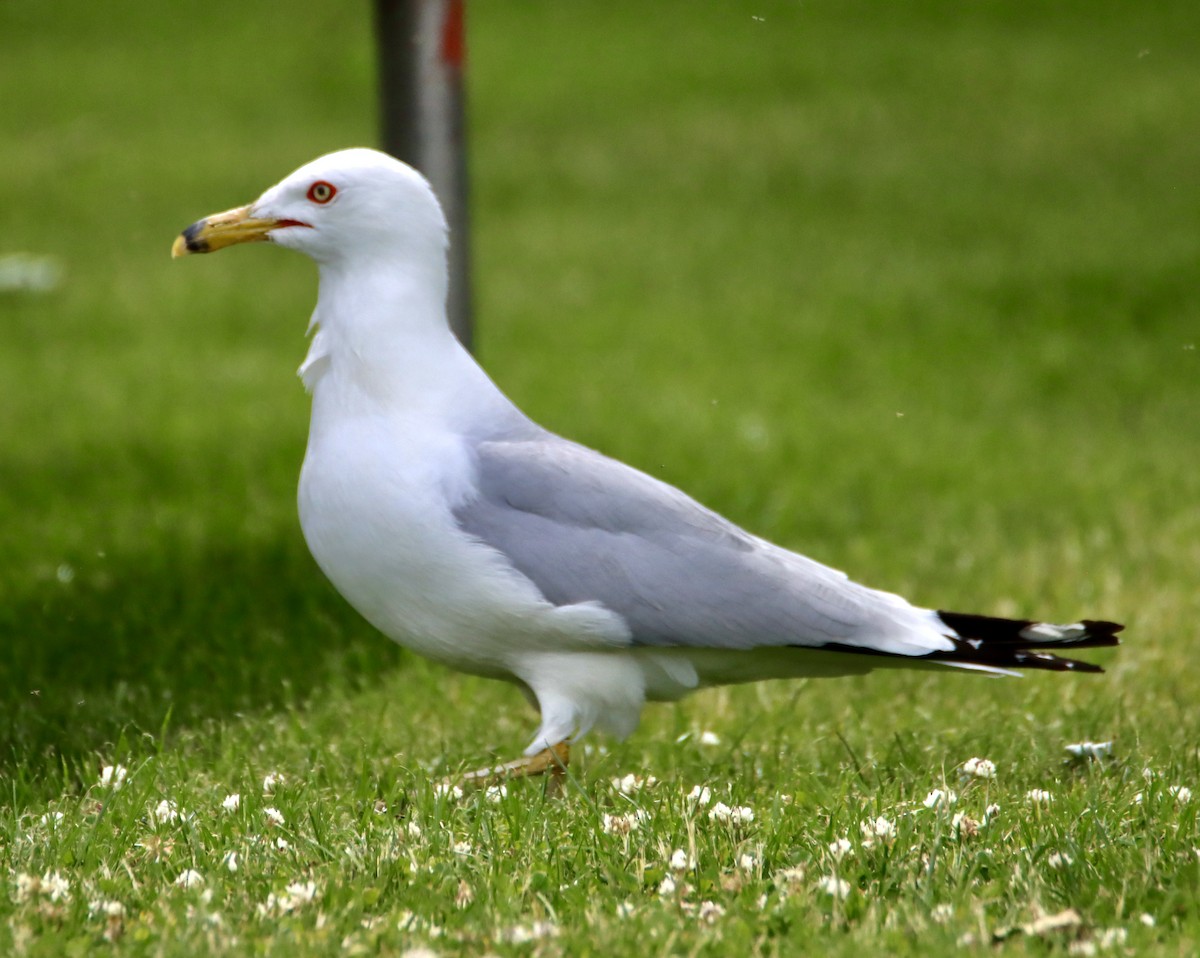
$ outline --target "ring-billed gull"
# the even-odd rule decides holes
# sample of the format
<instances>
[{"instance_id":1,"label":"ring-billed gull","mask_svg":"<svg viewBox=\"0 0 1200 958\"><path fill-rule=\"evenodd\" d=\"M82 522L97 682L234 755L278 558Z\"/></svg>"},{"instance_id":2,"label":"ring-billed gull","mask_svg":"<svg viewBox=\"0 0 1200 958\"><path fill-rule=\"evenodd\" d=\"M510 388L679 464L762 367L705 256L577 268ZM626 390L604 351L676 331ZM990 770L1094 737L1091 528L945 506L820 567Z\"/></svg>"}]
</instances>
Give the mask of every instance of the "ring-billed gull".
<instances>
[{"instance_id":1,"label":"ring-billed gull","mask_svg":"<svg viewBox=\"0 0 1200 958\"><path fill-rule=\"evenodd\" d=\"M563 768L569 742L595 725L623 737L635 729L646 700L673 700L705 686L784 677L849 675L881 667L955 667L999 674L1016 667L1099 672L1095 665L1058 657L1040 649L1116 645L1117 623L1085 620L1067 626L928 610L849 580L844 574L753 536L661 481L538 427L506 398L451 333L445 312L447 227L429 184L413 168L372 149L351 149L323 156L296 171L251 204L197 221L175 241L173 256L261 240L302 251L318 263L320 277L313 340L299 373L312 396L312 418L298 494L303 533L317 563L345 598L378 629L404 646L456 669L515 682L540 711L541 724L523 759L503 767L515 775Z\"/></svg>"}]
</instances>

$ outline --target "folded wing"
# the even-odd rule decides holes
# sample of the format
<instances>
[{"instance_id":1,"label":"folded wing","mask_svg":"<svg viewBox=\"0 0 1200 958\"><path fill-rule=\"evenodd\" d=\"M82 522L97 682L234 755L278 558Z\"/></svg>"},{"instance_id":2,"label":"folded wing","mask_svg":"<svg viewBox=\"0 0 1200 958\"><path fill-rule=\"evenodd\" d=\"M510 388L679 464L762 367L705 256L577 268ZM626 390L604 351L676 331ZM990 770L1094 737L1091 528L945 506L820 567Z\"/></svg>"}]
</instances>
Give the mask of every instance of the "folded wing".
<instances>
[{"instance_id":1,"label":"folded wing","mask_svg":"<svg viewBox=\"0 0 1200 958\"><path fill-rule=\"evenodd\" d=\"M913 656L956 650L937 614L914 607L900 597L861 586L835 570L754 537L671 486L612 459L547 433L531 439L480 442L475 451L477 493L454 512L463 530L500 552L555 605L596 601L625 618L636 645L734 649L799 646Z\"/></svg>"}]
</instances>

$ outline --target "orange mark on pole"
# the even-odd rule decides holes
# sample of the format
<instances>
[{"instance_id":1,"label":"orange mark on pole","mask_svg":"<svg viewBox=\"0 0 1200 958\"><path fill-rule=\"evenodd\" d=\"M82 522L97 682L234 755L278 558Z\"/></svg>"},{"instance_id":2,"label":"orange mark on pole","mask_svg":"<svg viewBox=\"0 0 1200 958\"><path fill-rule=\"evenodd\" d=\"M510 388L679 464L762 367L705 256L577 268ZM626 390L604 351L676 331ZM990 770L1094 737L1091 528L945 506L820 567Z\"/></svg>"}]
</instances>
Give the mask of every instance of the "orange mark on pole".
<instances>
[{"instance_id":1,"label":"orange mark on pole","mask_svg":"<svg viewBox=\"0 0 1200 958\"><path fill-rule=\"evenodd\" d=\"M442 29L441 44L441 60L450 68L461 69L465 60L465 33L464 0L448 0L446 14Z\"/></svg>"}]
</instances>

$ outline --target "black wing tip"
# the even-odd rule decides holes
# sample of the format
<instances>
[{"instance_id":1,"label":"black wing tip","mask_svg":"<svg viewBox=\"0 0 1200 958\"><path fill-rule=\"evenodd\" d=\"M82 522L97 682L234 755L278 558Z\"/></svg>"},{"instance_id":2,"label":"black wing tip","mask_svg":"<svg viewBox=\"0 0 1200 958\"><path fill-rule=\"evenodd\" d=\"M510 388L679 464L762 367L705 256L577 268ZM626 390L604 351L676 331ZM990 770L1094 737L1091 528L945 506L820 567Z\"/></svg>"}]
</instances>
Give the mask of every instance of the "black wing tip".
<instances>
[{"instance_id":1,"label":"black wing tip","mask_svg":"<svg viewBox=\"0 0 1200 958\"><path fill-rule=\"evenodd\" d=\"M1061 629L1070 627L1054 626L1038 620L1006 618L938 610L937 615L959 638L980 640L985 643L1025 649L1075 647L1103 647L1120 645L1117 635L1125 629L1124 624L1103 620L1084 619L1072 624L1083 627L1083 633L1073 637L1036 634L1037 628Z\"/></svg>"},{"instance_id":2,"label":"black wing tip","mask_svg":"<svg viewBox=\"0 0 1200 958\"><path fill-rule=\"evenodd\" d=\"M1097 647L1106 646L1118 646L1122 641L1116 636L1126 628L1124 624L1101 620L1081 620L1081 624L1085 627L1093 640L1090 644Z\"/></svg>"},{"instance_id":3,"label":"black wing tip","mask_svg":"<svg viewBox=\"0 0 1200 958\"><path fill-rule=\"evenodd\" d=\"M843 653L858 656L870 656L919 662L936 662L951 665L978 666L1001 670L1023 669L1081 673L1104 673L1106 669L1093 663L1063 657L1048 653L1002 646L981 645L977 648L964 640L948 636L956 647L948 651L936 651L920 655L896 653L841 643L828 643L819 647L822 651ZM797 646L797 648L814 648L810 646Z\"/></svg>"},{"instance_id":4,"label":"black wing tip","mask_svg":"<svg viewBox=\"0 0 1200 958\"><path fill-rule=\"evenodd\" d=\"M1034 652L1015 652L1007 662L1011 667L1055 671L1066 671L1084 673L1105 673L1105 668L1090 662L1057 656L1050 653Z\"/></svg>"},{"instance_id":5,"label":"black wing tip","mask_svg":"<svg viewBox=\"0 0 1200 958\"><path fill-rule=\"evenodd\" d=\"M825 651L917 661L940 662L949 665L976 666L999 670L1023 669L1083 673L1103 673L1106 669L1093 663L1057 655L1044 649L1107 647L1120 645L1117 634L1125 628L1123 624L1102 620L1082 620L1069 626L1054 626L1035 620L1019 620L980 615L940 611L936 613L953 634L945 635L954 648L913 655L836 642L819 646Z\"/></svg>"},{"instance_id":6,"label":"black wing tip","mask_svg":"<svg viewBox=\"0 0 1200 958\"><path fill-rule=\"evenodd\" d=\"M952 651L932 653L926 658L951 664L977 665L1001 669L1023 669L1062 672L1103 673L1105 668L1090 662L1064 657L1047 652L1010 646L983 644L977 647L965 640L952 638L956 646Z\"/></svg>"},{"instance_id":7,"label":"black wing tip","mask_svg":"<svg viewBox=\"0 0 1200 958\"><path fill-rule=\"evenodd\" d=\"M1034 620L1022 620L940 611L938 616L956 635L948 637L955 643L954 651L937 655L940 660L1000 667L1095 673L1104 673L1101 666L1039 650L1043 649L1109 647L1121 645L1117 634L1125 629L1123 624L1104 620L1082 620L1072 624L1082 627L1083 633L1076 635L1054 635L1053 630L1064 630L1071 627L1053 626Z\"/></svg>"}]
</instances>

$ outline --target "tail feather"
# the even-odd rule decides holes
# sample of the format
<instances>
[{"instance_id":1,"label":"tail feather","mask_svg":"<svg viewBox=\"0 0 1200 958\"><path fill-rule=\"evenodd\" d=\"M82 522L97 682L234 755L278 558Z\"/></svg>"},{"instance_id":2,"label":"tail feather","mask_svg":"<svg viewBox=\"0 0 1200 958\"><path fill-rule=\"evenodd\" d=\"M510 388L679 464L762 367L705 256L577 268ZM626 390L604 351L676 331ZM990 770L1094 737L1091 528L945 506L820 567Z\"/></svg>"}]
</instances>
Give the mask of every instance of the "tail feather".
<instances>
[{"instance_id":1,"label":"tail feather","mask_svg":"<svg viewBox=\"0 0 1200 958\"><path fill-rule=\"evenodd\" d=\"M953 651L934 653L927 658L958 664L1003 668L1025 668L1060 671L1103 672L1102 668L1090 663L1058 656L1042 649L1103 647L1120 645L1117 635L1125 626L1108 621L1086 620L1067 625L940 611L936 613L951 634L946 635L955 643Z\"/></svg>"}]
</instances>

